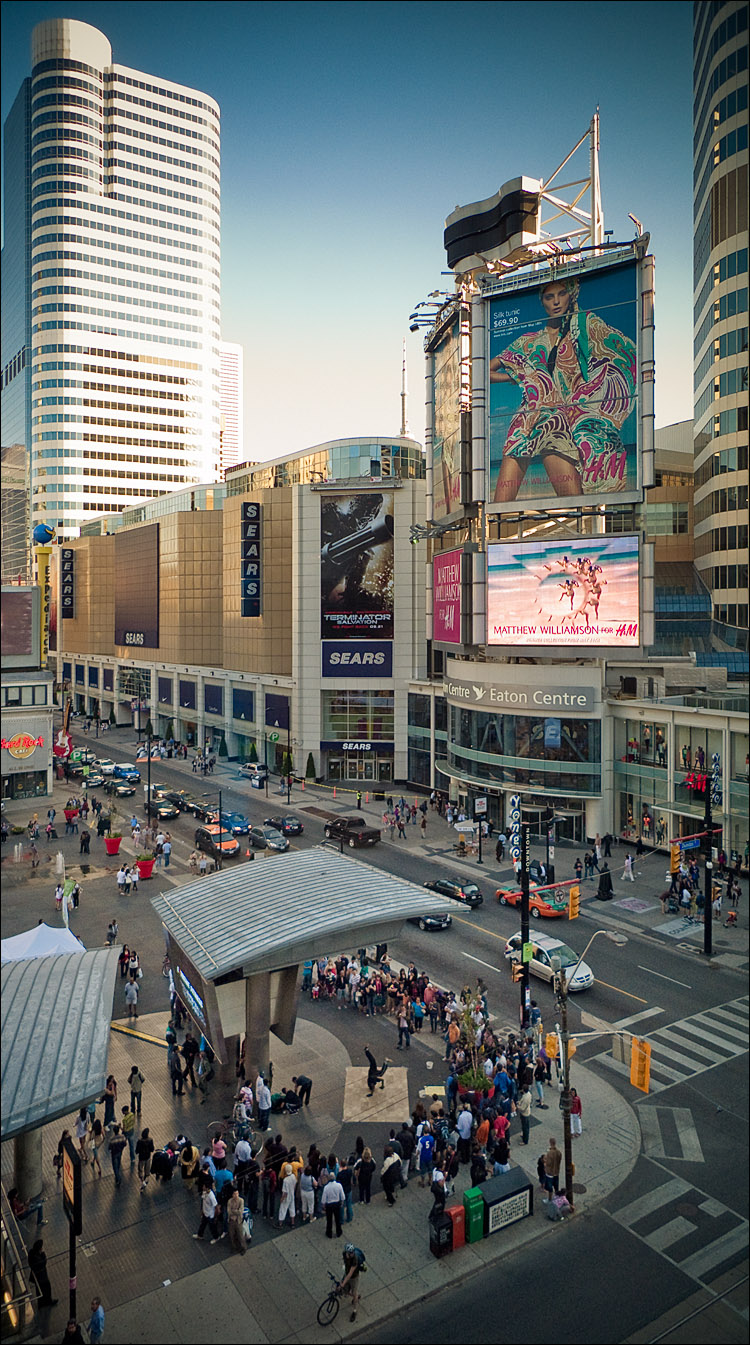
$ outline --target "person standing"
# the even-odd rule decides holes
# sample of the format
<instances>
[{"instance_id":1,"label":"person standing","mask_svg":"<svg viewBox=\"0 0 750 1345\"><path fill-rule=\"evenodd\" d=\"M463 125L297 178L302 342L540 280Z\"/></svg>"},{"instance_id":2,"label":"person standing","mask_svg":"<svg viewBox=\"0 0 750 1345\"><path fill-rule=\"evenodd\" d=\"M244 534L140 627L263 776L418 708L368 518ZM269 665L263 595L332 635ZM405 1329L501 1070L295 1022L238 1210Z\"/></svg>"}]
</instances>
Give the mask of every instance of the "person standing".
<instances>
[{"instance_id":1,"label":"person standing","mask_svg":"<svg viewBox=\"0 0 750 1345\"><path fill-rule=\"evenodd\" d=\"M29 1268L40 1294L38 1307L53 1307L58 1303L58 1299L52 1297L52 1291L47 1268L47 1259L42 1238L36 1240L28 1253L28 1260Z\"/></svg>"},{"instance_id":2,"label":"person standing","mask_svg":"<svg viewBox=\"0 0 750 1345\"><path fill-rule=\"evenodd\" d=\"M91 1345L101 1345L103 1338L105 1322L105 1314L99 1298L95 1296L91 1303L91 1315L88 1327L88 1334Z\"/></svg>"},{"instance_id":3,"label":"person standing","mask_svg":"<svg viewBox=\"0 0 750 1345\"><path fill-rule=\"evenodd\" d=\"M356 1165L356 1173L358 1184L359 1199L360 1203L370 1204L371 1198L371 1184L376 1165L369 1147L365 1147L359 1160Z\"/></svg>"},{"instance_id":4,"label":"person standing","mask_svg":"<svg viewBox=\"0 0 750 1345\"><path fill-rule=\"evenodd\" d=\"M164 865L165 869L169 867L170 863L172 848L172 843L171 838L168 834L163 843L162 850L164 861Z\"/></svg>"},{"instance_id":5,"label":"person standing","mask_svg":"<svg viewBox=\"0 0 750 1345\"><path fill-rule=\"evenodd\" d=\"M352 1243L347 1243L344 1248L343 1257L344 1276L341 1283L340 1292L351 1296L352 1306L350 1317L351 1322L356 1321L359 1302L359 1275L361 1266L364 1262L364 1256Z\"/></svg>"},{"instance_id":6,"label":"person standing","mask_svg":"<svg viewBox=\"0 0 750 1345\"><path fill-rule=\"evenodd\" d=\"M134 976L130 976L126 983L124 992L125 1002L127 1007L129 1019L138 1018L137 1008L139 989L137 982Z\"/></svg>"},{"instance_id":7,"label":"person standing","mask_svg":"<svg viewBox=\"0 0 750 1345\"><path fill-rule=\"evenodd\" d=\"M570 1108L571 1122L571 1134L575 1137L582 1135L582 1103L576 1089L572 1087L571 1091L571 1104Z\"/></svg>"},{"instance_id":8,"label":"person standing","mask_svg":"<svg viewBox=\"0 0 750 1345\"><path fill-rule=\"evenodd\" d=\"M256 1098L258 1110L258 1116L259 1128L263 1133L270 1128L268 1124L272 1106L272 1099L270 1091L263 1076L259 1075L256 1084Z\"/></svg>"},{"instance_id":9,"label":"person standing","mask_svg":"<svg viewBox=\"0 0 750 1345\"><path fill-rule=\"evenodd\" d=\"M148 1128L144 1128L139 1139L136 1144L136 1152L138 1167L138 1177L141 1183L141 1192L145 1189L151 1170L151 1165L155 1146Z\"/></svg>"},{"instance_id":10,"label":"person standing","mask_svg":"<svg viewBox=\"0 0 750 1345\"><path fill-rule=\"evenodd\" d=\"M561 1164L562 1154L557 1146L555 1138L549 1138L549 1147L544 1156L545 1185L548 1193L557 1193L559 1189L559 1175Z\"/></svg>"},{"instance_id":11,"label":"person standing","mask_svg":"<svg viewBox=\"0 0 750 1345\"><path fill-rule=\"evenodd\" d=\"M342 1235L342 1212L345 1202L345 1196L342 1186L336 1178L332 1177L323 1188L321 1199L321 1207L325 1211L326 1221L326 1237L333 1238L332 1226L335 1219L337 1237Z\"/></svg>"},{"instance_id":12,"label":"person standing","mask_svg":"<svg viewBox=\"0 0 750 1345\"><path fill-rule=\"evenodd\" d=\"M388 1143L384 1149L384 1161L380 1172L381 1182L388 1205L392 1206L396 1204L395 1187L400 1178L400 1160Z\"/></svg>"},{"instance_id":13,"label":"person standing","mask_svg":"<svg viewBox=\"0 0 750 1345\"><path fill-rule=\"evenodd\" d=\"M120 1188L121 1182L121 1165L123 1152L128 1143L126 1137L121 1133L120 1126L115 1124L112 1129L112 1133L108 1143L110 1158L115 1180L116 1187Z\"/></svg>"},{"instance_id":14,"label":"person standing","mask_svg":"<svg viewBox=\"0 0 750 1345\"><path fill-rule=\"evenodd\" d=\"M135 1164L136 1160L135 1133L135 1114L128 1105L122 1106L122 1113L121 1130L127 1142L129 1150L131 1170Z\"/></svg>"},{"instance_id":15,"label":"person standing","mask_svg":"<svg viewBox=\"0 0 750 1345\"><path fill-rule=\"evenodd\" d=\"M634 882L633 866L633 860L631 854L627 853L625 858L622 879L628 879L632 882Z\"/></svg>"},{"instance_id":16,"label":"person standing","mask_svg":"<svg viewBox=\"0 0 750 1345\"><path fill-rule=\"evenodd\" d=\"M520 1118L522 1131L522 1143L527 1146L529 1141L530 1123L531 1097L528 1087L524 1085L522 1088L515 1105L516 1111Z\"/></svg>"},{"instance_id":17,"label":"person standing","mask_svg":"<svg viewBox=\"0 0 750 1345\"><path fill-rule=\"evenodd\" d=\"M171 1045L170 1064L170 1075L172 1091L172 1096L182 1096L184 1093L184 1083L185 1073L183 1070L183 1056L180 1048L176 1043Z\"/></svg>"},{"instance_id":18,"label":"person standing","mask_svg":"<svg viewBox=\"0 0 750 1345\"><path fill-rule=\"evenodd\" d=\"M78 1142L81 1161L87 1163L89 1159L87 1144L89 1129L89 1119L86 1107L80 1109L74 1128L75 1132L75 1136Z\"/></svg>"},{"instance_id":19,"label":"person standing","mask_svg":"<svg viewBox=\"0 0 750 1345\"><path fill-rule=\"evenodd\" d=\"M399 1009L397 1022L398 1032L398 1042L397 1049L402 1049L404 1041L407 1049L410 1047L410 1035L408 1014L406 1010L403 1006Z\"/></svg>"},{"instance_id":20,"label":"person standing","mask_svg":"<svg viewBox=\"0 0 750 1345\"><path fill-rule=\"evenodd\" d=\"M228 1231L230 1244L234 1250L244 1255L246 1251L246 1244L243 1224L244 1208L244 1202L238 1191L237 1185L232 1183L229 1197L226 1206Z\"/></svg>"},{"instance_id":21,"label":"person standing","mask_svg":"<svg viewBox=\"0 0 750 1345\"><path fill-rule=\"evenodd\" d=\"M139 1118L141 1116L142 1102L142 1089L145 1078L138 1066L134 1064L131 1068L130 1074L128 1078L128 1084L130 1089L131 1109Z\"/></svg>"},{"instance_id":22,"label":"person standing","mask_svg":"<svg viewBox=\"0 0 750 1345\"><path fill-rule=\"evenodd\" d=\"M211 1241L211 1246L220 1240L221 1234L219 1229L217 1216L218 1210L218 1201L214 1189L213 1179L207 1176L201 1199L201 1216L198 1231L192 1235L195 1240L202 1240L207 1226L212 1234Z\"/></svg>"}]
</instances>

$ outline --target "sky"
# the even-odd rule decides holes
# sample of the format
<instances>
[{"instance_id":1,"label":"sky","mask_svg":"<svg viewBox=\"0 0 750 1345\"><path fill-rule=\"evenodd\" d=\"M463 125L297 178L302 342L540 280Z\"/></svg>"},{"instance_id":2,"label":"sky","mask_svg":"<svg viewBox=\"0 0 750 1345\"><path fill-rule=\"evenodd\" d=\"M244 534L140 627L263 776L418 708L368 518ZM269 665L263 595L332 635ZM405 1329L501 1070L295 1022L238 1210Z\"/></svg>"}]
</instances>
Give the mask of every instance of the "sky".
<instances>
[{"instance_id":1,"label":"sky","mask_svg":"<svg viewBox=\"0 0 750 1345\"><path fill-rule=\"evenodd\" d=\"M692 4L687 0L592 3L357 2L353 0L258 3L41 3L4 0L2 8L2 116L5 120L22 78L30 72L29 43L33 25L46 18L70 17L96 25L111 41L114 62L206 91L222 108L222 336L245 350L245 460L264 460L340 437L388 437L400 431L402 342L407 341L410 433L421 441L424 430L424 335L409 333L409 314L434 289L453 289L442 244L445 217L456 207L491 196L506 181L522 174L546 180L584 133L598 105L601 125L600 167L605 227L623 242L634 236L629 211L649 230L656 261L656 425L692 418Z\"/></svg>"}]
</instances>

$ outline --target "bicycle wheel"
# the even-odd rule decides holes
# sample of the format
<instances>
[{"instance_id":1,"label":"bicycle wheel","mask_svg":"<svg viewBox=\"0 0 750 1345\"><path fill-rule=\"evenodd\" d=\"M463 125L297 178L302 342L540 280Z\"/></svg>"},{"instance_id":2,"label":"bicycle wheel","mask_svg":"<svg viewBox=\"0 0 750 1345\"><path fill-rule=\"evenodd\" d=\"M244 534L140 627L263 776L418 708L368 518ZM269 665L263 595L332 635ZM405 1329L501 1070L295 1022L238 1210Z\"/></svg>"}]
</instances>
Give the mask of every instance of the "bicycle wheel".
<instances>
[{"instance_id":1,"label":"bicycle wheel","mask_svg":"<svg viewBox=\"0 0 750 1345\"><path fill-rule=\"evenodd\" d=\"M317 1313L317 1320L320 1325L325 1326L331 1324L335 1319L339 1311L340 1303L340 1299L335 1293L331 1293L320 1306Z\"/></svg>"},{"instance_id":2,"label":"bicycle wheel","mask_svg":"<svg viewBox=\"0 0 750 1345\"><path fill-rule=\"evenodd\" d=\"M229 1124L226 1120L209 1123L207 1126L207 1134L209 1142L219 1139L224 1140L225 1143L231 1139L231 1129Z\"/></svg>"}]
</instances>

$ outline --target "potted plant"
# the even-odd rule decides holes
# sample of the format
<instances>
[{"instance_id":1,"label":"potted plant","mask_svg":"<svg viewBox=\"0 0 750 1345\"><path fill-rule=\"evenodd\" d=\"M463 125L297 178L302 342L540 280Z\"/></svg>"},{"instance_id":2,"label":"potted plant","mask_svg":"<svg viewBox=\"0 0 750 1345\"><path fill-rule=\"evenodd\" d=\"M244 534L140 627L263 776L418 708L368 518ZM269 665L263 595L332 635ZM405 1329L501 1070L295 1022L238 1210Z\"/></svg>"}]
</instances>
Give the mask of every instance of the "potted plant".
<instances>
[{"instance_id":1,"label":"potted plant","mask_svg":"<svg viewBox=\"0 0 750 1345\"><path fill-rule=\"evenodd\" d=\"M492 1098L495 1090L493 1084L485 1073L483 1066L485 1055L484 1051L477 1048L475 1044L475 1029L472 1017L472 1000L464 1006L461 1018L462 1041L466 1043L466 1067L458 1077L458 1096L471 1095L481 1095L486 1088L488 1097Z\"/></svg>"},{"instance_id":2,"label":"potted plant","mask_svg":"<svg viewBox=\"0 0 750 1345\"><path fill-rule=\"evenodd\" d=\"M311 780L315 779L315 763L313 753L309 752L307 760L306 771L306 779Z\"/></svg>"},{"instance_id":3,"label":"potted plant","mask_svg":"<svg viewBox=\"0 0 750 1345\"><path fill-rule=\"evenodd\" d=\"M155 862L155 858L153 854L149 853L144 853L136 856L136 863L138 870L140 879L151 879Z\"/></svg>"},{"instance_id":4,"label":"potted plant","mask_svg":"<svg viewBox=\"0 0 750 1345\"><path fill-rule=\"evenodd\" d=\"M104 837L104 841L106 852L108 856L116 856L119 852L122 837L120 833L112 833Z\"/></svg>"}]
</instances>

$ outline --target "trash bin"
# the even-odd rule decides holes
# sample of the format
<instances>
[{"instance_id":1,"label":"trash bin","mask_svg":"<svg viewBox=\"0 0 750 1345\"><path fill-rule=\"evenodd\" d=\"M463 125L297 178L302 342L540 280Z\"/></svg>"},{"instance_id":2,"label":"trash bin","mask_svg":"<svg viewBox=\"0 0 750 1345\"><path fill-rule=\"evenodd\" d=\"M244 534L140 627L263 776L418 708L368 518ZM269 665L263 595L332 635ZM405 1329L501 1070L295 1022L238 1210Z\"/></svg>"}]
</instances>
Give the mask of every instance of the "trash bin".
<instances>
[{"instance_id":1,"label":"trash bin","mask_svg":"<svg viewBox=\"0 0 750 1345\"><path fill-rule=\"evenodd\" d=\"M463 1197L463 1206L465 1213L465 1234L466 1242L470 1244L482 1240L485 1234L484 1229L484 1216L485 1205L481 1189L477 1186L466 1190Z\"/></svg>"},{"instance_id":2,"label":"trash bin","mask_svg":"<svg viewBox=\"0 0 750 1345\"><path fill-rule=\"evenodd\" d=\"M464 1246L466 1241L466 1218L464 1208L462 1204L457 1204L446 1208L445 1212L447 1216L451 1218L453 1226L453 1240L452 1244L454 1249Z\"/></svg>"},{"instance_id":3,"label":"trash bin","mask_svg":"<svg viewBox=\"0 0 750 1345\"><path fill-rule=\"evenodd\" d=\"M453 1251L453 1222L447 1213L443 1212L429 1217L429 1236L430 1250L435 1257L439 1258Z\"/></svg>"}]
</instances>

